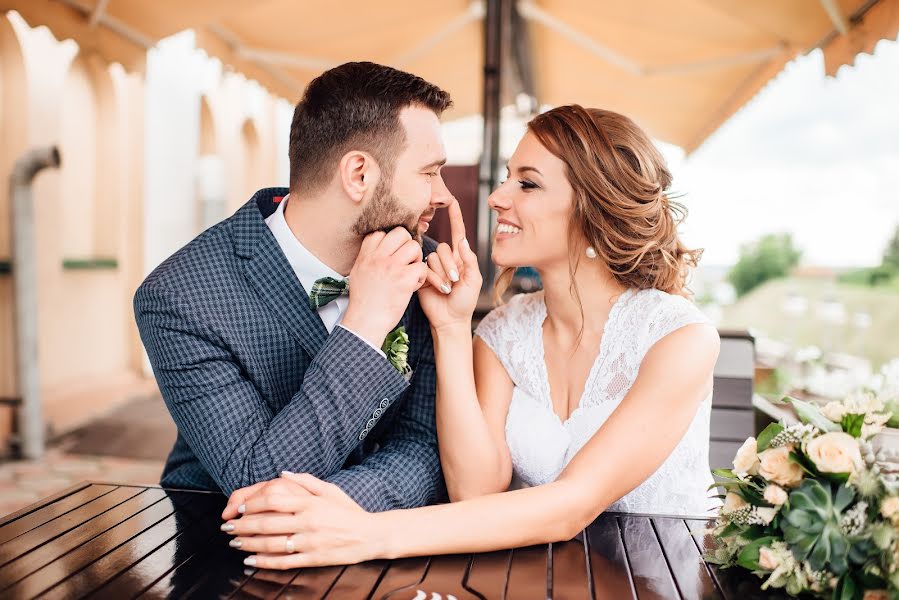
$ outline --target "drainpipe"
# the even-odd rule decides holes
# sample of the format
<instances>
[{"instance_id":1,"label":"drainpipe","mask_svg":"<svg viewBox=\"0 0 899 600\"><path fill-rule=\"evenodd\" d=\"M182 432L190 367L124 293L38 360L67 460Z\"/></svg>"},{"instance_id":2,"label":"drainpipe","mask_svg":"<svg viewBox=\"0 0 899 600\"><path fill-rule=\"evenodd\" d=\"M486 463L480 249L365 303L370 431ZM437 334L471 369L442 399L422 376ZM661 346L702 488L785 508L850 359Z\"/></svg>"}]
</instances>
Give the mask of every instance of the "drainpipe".
<instances>
[{"instance_id":1,"label":"drainpipe","mask_svg":"<svg viewBox=\"0 0 899 600\"><path fill-rule=\"evenodd\" d=\"M35 230L32 185L33 178L46 167L60 167L60 155L56 146L31 149L17 160L10 175L12 254L12 272L14 292L17 370L21 398L18 415L18 425L22 457L30 459L40 458L44 451L44 426L39 385L39 371L37 345L37 276Z\"/></svg>"}]
</instances>

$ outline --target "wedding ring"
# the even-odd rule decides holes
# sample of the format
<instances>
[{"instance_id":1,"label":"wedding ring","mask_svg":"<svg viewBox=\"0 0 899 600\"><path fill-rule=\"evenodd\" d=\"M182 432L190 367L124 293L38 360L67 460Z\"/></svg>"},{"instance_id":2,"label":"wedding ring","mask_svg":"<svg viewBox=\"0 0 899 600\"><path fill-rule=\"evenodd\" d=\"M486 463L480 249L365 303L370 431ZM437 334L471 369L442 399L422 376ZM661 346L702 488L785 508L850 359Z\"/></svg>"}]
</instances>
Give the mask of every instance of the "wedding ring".
<instances>
[{"instance_id":1,"label":"wedding ring","mask_svg":"<svg viewBox=\"0 0 899 600\"><path fill-rule=\"evenodd\" d=\"M285 545L285 552L288 553L294 553L295 551L293 536L289 536L286 538Z\"/></svg>"}]
</instances>

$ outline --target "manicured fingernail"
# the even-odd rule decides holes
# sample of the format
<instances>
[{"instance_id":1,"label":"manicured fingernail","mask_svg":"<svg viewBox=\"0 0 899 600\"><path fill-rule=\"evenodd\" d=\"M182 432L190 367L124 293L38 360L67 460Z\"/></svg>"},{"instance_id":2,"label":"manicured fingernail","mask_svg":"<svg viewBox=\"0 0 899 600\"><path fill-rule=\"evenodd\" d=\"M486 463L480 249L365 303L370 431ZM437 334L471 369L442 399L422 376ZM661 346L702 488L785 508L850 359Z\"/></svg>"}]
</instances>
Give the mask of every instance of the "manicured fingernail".
<instances>
[{"instance_id":1,"label":"manicured fingernail","mask_svg":"<svg viewBox=\"0 0 899 600\"><path fill-rule=\"evenodd\" d=\"M455 270L450 270L449 274L451 281L456 282L460 281L459 280L459 275L457 271Z\"/></svg>"},{"instance_id":2,"label":"manicured fingernail","mask_svg":"<svg viewBox=\"0 0 899 600\"><path fill-rule=\"evenodd\" d=\"M244 564L248 566L256 566L257 563L256 558L251 556L244 559Z\"/></svg>"},{"instance_id":3,"label":"manicured fingernail","mask_svg":"<svg viewBox=\"0 0 899 600\"><path fill-rule=\"evenodd\" d=\"M466 237L461 240L461 244L466 248L469 248L469 243Z\"/></svg>"},{"instance_id":4,"label":"manicured fingernail","mask_svg":"<svg viewBox=\"0 0 899 600\"><path fill-rule=\"evenodd\" d=\"M244 569L243 572L245 576L250 577L254 575L256 571L252 569Z\"/></svg>"},{"instance_id":5,"label":"manicured fingernail","mask_svg":"<svg viewBox=\"0 0 899 600\"><path fill-rule=\"evenodd\" d=\"M441 291L445 294L450 294L452 289L450 284L448 283L443 283L440 287Z\"/></svg>"},{"instance_id":6,"label":"manicured fingernail","mask_svg":"<svg viewBox=\"0 0 899 600\"><path fill-rule=\"evenodd\" d=\"M242 542L238 539L231 539L233 540L229 541L229 546L233 548L239 548L242 546Z\"/></svg>"},{"instance_id":7,"label":"manicured fingernail","mask_svg":"<svg viewBox=\"0 0 899 600\"><path fill-rule=\"evenodd\" d=\"M230 532L234 530L235 528L234 524L230 523L225 523L221 525L221 531L226 532Z\"/></svg>"},{"instance_id":8,"label":"manicured fingernail","mask_svg":"<svg viewBox=\"0 0 899 600\"><path fill-rule=\"evenodd\" d=\"M294 475L297 474L293 472L288 470L282 470L281 473L281 475Z\"/></svg>"},{"instance_id":9,"label":"manicured fingernail","mask_svg":"<svg viewBox=\"0 0 899 600\"><path fill-rule=\"evenodd\" d=\"M245 504L242 504L238 506L237 511L242 514L245 513L246 509L246 508Z\"/></svg>"}]
</instances>

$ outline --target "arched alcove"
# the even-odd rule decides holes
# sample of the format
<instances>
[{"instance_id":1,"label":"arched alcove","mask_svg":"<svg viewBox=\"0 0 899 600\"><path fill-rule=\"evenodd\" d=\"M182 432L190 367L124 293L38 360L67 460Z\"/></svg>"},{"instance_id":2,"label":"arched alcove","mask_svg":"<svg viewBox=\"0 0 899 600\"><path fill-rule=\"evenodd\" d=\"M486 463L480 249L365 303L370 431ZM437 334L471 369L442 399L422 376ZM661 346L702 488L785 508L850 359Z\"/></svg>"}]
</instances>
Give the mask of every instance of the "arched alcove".
<instances>
[{"instance_id":1,"label":"arched alcove","mask_svg":"<svg viewBox=\"0 0 899 600\"><path fill-rule=\"evenodd\" d=\"M107 66L97 58L79 55L73 61L68 72L60 99L60 148L63 159L60 176L59 220L61 241L60 248L64 260L78 260L116 257L118 248L117 233L120 200L117 183L119 159L116 138L117 110L114 87Z\"/></svg>"},{"instance_id":2,"label":"arched alcove","mask_svg":"<svg viewBox=\"0 0 899 600\"><path fill-rule=\"evenodd\" d=\"M200 99L198 150L196 180L196 211L197 228L200 232L225 218L226 203L224 163L218 149L218 140L215 122L208 98L204 96Z\"/></svg>"},{"instance_id":3,"label":"arched alcove","mask_svg":"<svg viewBox=\"0 0 899 600\"><path fill-rule=\"evenodd\" d=\"M259 132L253 120L247 119L241 127L241 137L243 152L243 188L242 202L246 201L259 189L267 185L261 162L261 149Z\"/></svg>"}]
</instances>

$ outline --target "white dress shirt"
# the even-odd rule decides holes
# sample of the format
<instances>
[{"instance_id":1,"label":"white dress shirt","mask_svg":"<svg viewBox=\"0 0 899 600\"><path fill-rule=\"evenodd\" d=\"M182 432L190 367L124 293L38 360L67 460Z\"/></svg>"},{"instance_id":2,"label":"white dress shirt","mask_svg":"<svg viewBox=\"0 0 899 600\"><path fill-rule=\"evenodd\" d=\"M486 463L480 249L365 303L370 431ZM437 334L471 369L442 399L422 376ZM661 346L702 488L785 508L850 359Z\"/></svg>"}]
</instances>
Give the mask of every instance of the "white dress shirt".
<instances>
[{"instance_id":1,"label":"white dress shirt","mask_svg":"<svg viewBox=\"0 0 899 600\"><path fill-rule=\"evenodd\" d=\"M290 196L285 196L278 205L277 210L264 221L269 228L306 293L310 292L315 281L324 277L330 277L341 281L344 277L325 264L301 244L289 227L285 218L285 208ZM348 306L349 300L348 296L341 296L318 309L318 314L328 332L332 332L335 326L339 325L365 342L383 356L383 351L367 340L340 324Z\"/></svg>"}]
</instances>

